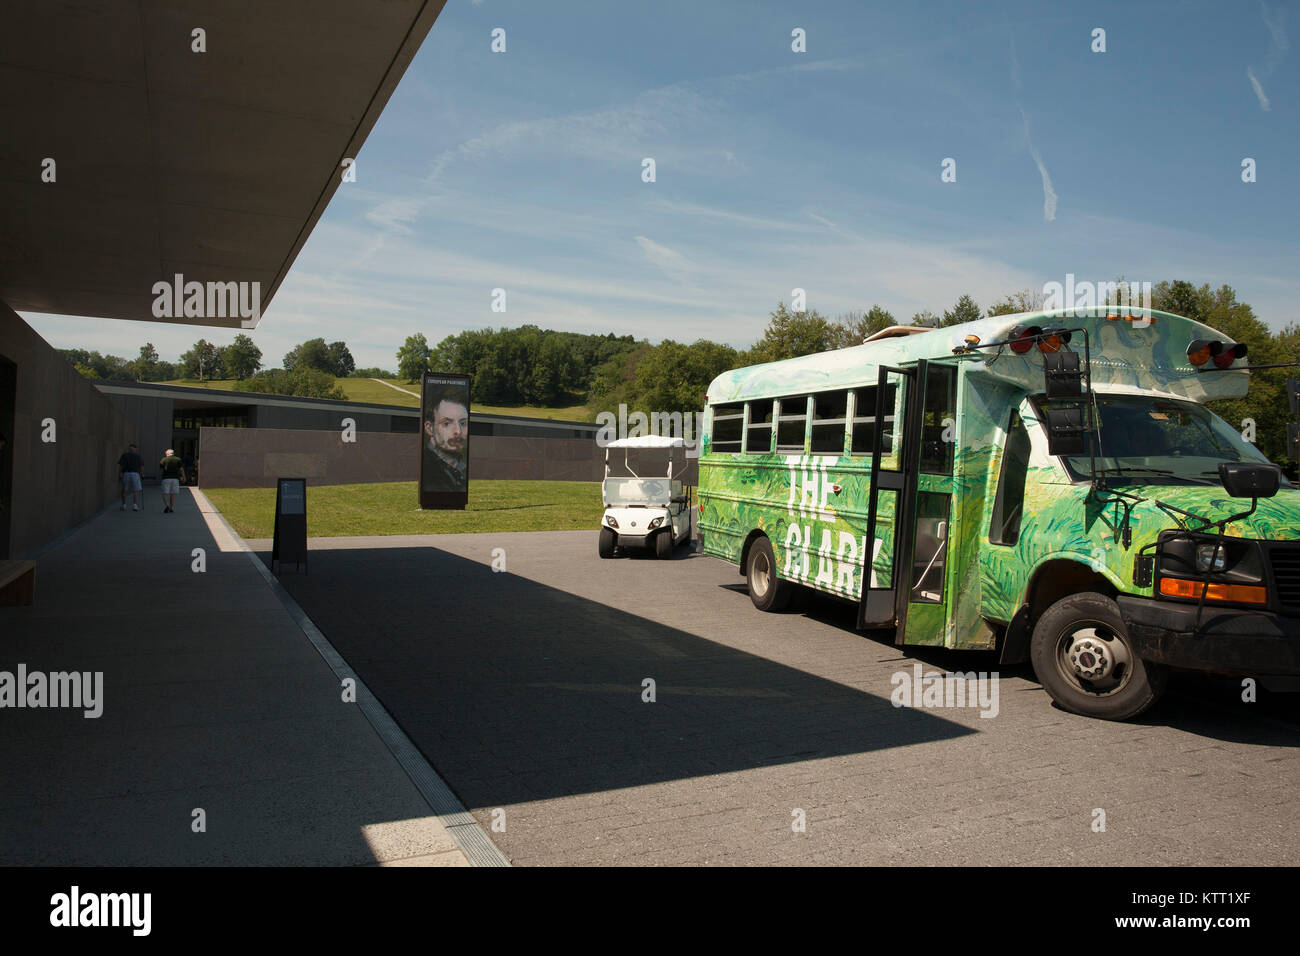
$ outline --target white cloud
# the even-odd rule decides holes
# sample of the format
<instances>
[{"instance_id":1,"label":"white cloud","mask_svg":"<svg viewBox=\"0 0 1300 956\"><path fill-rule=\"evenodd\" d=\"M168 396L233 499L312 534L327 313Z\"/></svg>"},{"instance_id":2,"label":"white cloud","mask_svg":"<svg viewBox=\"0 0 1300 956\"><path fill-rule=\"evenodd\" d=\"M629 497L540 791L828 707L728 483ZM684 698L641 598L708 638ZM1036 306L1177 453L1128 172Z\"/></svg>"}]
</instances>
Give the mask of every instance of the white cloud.
<instances>
[{"instance_id":1,"label":"white cloud","mask_svg":"<svg viewBox=\"0 0 1300 956\"><path fill-rule=\"evenodd\" d=\"M643 236L637 235L634 239L649 261L658 267L671 278L677 281L687 281L696 270L696 266L680 253Z\"/></svg>"},{"instance_id":2,"label":"white cloud","mask_svg":"<svg viewBox=\"0 0 1300 956\"><path fill-rule=\"evenodd\" d=\"M1037 167L1040 174L1044 196L1044 221L1050 222L1055 220L1058 202L1058 196L1053 186L1050 175L1039 151L1033 142L1030 132L1029 119L1022 108L1020 111L1022 118L1025 138L1031 155Z\"/></svg>"},{"instance_id":3,"label":"white cloud","mask_svg":"<svg viewBox=\"0 0 1300 956\"><path fill-rule=\"evenodd\" d=\"M1269 99L1263 89L1252 68L1248 66L1247 71L1248 77L1261 107L1265 111L1270 111L1271 108Z\"/></svg>"}]
</instances>

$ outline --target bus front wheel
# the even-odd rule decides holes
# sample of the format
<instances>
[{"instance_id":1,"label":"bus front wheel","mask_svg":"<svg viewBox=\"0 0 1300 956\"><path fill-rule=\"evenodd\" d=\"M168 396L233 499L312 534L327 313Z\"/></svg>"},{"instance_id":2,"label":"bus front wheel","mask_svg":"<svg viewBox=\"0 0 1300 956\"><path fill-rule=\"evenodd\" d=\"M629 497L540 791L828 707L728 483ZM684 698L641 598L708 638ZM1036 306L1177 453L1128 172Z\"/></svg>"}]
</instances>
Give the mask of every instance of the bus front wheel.
<instances>
[{"instance_id":1,"label":"bus front wheel","mask_svg":"<svg viewBox=\"0 0 1300 956\"><path fill-rule=\"evenodd\" d=\"M1108 720L1126 720L1141 714L1156 702L1163 692L1167 677L1165 669L1143 661L1134 651L1116 602L1100 593L1086 592L1068 596L1053 604L1038 620L1031 640L1031 659L1038 678L1055 702L1065 709L1081 715Z\"/></svg>"},{"instance_id":2,"label":"bus front wheel","mask_svg":"<svg viewBox=\"0 0 1300 956\"><path fill-rule=\"evenodd\" d=\"M793 584L779 578L776 573L776 563L773 551L769 541L766 537L759 537L752 544L749 552L746 572L749 592L754 606L762 611L780 611L788 606L793 594Z\"/></svg>"}]
</instances>

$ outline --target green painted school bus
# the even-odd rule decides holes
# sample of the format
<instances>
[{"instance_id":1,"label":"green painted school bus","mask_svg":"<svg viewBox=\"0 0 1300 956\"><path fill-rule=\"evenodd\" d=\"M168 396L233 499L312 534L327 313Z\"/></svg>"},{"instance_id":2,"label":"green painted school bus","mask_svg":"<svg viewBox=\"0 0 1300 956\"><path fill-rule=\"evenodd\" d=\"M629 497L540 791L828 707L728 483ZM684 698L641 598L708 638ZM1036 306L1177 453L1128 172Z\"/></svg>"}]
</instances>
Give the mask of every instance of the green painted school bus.
<instances>
[{"instance_id":1,"label":"green painted school bus","mask_svg":"<svg viewBox=\"0 0 1300 956\"><path fill-rule=\"evenodd\" d=\"M1237 430L1204 407L1207 401L1244 396L1251 380L1245 348L1202 323L1160 311L1122 311L1105 307L1001 316L942 329L890 328L855 347L725 372L708 387L699 465L699 531L704 553L738 564L757 608L780 611L801 586L857 603L860 629L893 629L896 644L998 650L1003 664L1028 661L1056 703L1073 712L1111 720L1134 717L1159 699L1170 666L1254 677L1269 686L1300 675L1300 492Z\"/></svg>"}]
</instances>

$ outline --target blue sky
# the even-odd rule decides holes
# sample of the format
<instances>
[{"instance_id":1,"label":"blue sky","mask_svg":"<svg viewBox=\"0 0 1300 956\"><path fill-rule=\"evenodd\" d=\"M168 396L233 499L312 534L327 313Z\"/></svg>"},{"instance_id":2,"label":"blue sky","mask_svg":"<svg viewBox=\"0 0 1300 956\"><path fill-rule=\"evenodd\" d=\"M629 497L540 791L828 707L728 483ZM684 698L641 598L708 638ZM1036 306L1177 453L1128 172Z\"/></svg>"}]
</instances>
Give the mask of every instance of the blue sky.
<instances>
[{"instance_id":1,"label":"blue sky","mask_svg":"<svg viewBox=\"0 0 1300 956\"><path fill-rule=\"evenodd\" d=\"M743 347L758 338L775 303L803 287L808 305L829 316L879 303L904 322L919 309L941 312L965 292L985 307L1008 292L1076 279L1228 283L1274 329L1300 320L1295 289L1300 267L1296 57L1290 49L1297 9L1273 2L905 3L658 0L654 3L450 0L357 158L357 182L342 185L253 334L270 365L305 338L344 339L361 366L395 367L394 352L409 333L423 332L431 343L466 328L521 325L684 341L705 337ZM133 356L146 339L172 360L200 336L224 344L235 331L25 315L49 341ZM506 53L490 52L491 30L506 30ZM507 312L491 312L491 292L505 287ZM791 30L806 30L807 53L792 52ZM1240 180L1245 156L1257 161L1257 182ZM941 182L943 159L955 159L957 182ZM1092 30L1105 29L1106 53L1092 53ZM644 157L655 158L656 182L641 181Z\"/></svg>"}]
</instances>

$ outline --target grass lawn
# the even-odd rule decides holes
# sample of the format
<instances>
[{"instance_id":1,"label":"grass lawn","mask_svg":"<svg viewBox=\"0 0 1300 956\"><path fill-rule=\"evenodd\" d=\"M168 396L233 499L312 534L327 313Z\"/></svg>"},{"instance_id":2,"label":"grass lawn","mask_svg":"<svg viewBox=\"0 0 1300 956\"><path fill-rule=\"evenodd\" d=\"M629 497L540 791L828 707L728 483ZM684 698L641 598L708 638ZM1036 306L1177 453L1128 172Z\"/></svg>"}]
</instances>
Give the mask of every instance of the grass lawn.
<instances>
[{"instance_id":1,"label":"grass lawn","mask_svg":"<svg viewBox=\"0 0 1300 956\"><path fill-rule=\"evenodd\" d=\"M230 390L234 388L235 380L206 380L202 381L190 379L183 379L179 380L173 380L155 383L155 384Z\"/></svg>"},{"instance_id":2,"label":"grass lawn","mask_svg":"<svg viewBox=\"0 0 1300 956\"><path fill-rule=\"evenodd\" d=\"M307 487L308 536L314 537L413 534L565 530L598 530L603 512L599 482L475 480L470 483L470 498L466 511L423 511L418 508L416 482L377 483ZM204 493L223 514L240 535L246 538L272 538L276 488L238 489L203 489Z\"/></svg>"},{"instance_id":3,"label":"grass lawn","mask_svg":"<svg viewBox=\"0 0 1300 956\"><path fill-rule=\"evenodd\" d=\"M337 378L334 383L340 387L350 401L365 403L394 405L415 408L419 406L419 395L409 395L369 378ZM569 421L587 421L587 408L582 405L563 407L540 407L496 406L475 404L471 407L474 412ZM214 380L200 382L196 380L172 380L160 384L231 390L235 384L234 380ZM400 379L382 380L407 391L419 393L420 387L418 383L412 384Z\"/></svg>"}]
</instances>

